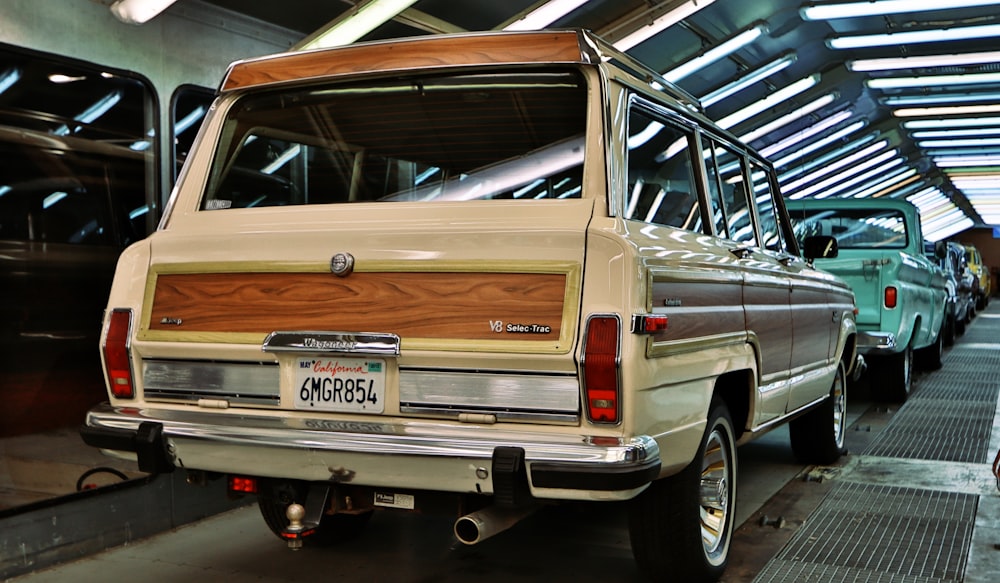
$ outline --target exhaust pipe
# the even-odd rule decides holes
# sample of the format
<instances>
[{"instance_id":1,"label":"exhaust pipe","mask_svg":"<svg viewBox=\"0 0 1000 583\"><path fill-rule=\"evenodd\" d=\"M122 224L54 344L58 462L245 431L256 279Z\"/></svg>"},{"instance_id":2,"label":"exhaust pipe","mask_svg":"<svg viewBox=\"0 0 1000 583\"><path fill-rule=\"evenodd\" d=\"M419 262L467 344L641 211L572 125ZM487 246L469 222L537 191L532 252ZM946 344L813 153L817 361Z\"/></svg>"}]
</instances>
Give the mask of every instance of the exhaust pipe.
<instances>
[{"instance_id":1,"label":"exhaust pipe","mask_svg":"<svg viewBox=\"0 0 1000 583\"><path fill-rule=\"evenodd\" d=\"M531 506L507 508L490 506L481 510L462 516L455 521L454 528L454 533L457 539L467 545L474 545L509 528L533 512L536 508Z\"/></svg>"}]
</instances>

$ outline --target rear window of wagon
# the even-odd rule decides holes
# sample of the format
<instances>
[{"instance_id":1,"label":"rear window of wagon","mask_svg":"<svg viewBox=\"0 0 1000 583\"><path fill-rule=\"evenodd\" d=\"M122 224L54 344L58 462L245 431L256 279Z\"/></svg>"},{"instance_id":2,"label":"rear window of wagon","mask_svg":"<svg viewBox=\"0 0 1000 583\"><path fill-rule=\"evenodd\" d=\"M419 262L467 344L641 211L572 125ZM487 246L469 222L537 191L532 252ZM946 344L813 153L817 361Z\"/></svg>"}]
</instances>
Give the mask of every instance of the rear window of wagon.
<instances>
[{"instance_id":1,"label":"rear window of wagon","mask_svg":"<svg viewBox=\"0 0 1000 583\"><path fill-rule=\"evenodd\" d=\"M583 76L573 70L520 71L416 77L262 92L242 97L228 112L205 196L201 210L363 202L581 198L587 90Z\"/></svg>"}]
</instances>

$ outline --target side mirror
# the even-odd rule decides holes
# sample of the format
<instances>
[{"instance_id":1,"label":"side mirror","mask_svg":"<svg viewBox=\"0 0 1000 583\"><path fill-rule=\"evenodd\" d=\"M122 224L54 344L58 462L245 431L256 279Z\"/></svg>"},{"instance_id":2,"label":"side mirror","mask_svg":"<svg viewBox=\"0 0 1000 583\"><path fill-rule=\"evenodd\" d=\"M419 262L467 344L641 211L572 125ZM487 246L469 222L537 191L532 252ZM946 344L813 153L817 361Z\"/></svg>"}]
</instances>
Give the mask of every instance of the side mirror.
<instances>
[{"instance_id":1,"label":"side mirror","mask_svg":"<svg viewBox=\"0 0 1000 583\"><path fill-rule=\"evenodd\" d=\"M945 242L941 241L937 241L934 246L935 256L939 259L943 259L947 257L947 246Z\"/></svg>"},{"instance_id":2,"label":"side mirror","mask_svg":"<svg viewBox=\"0 0 1000 583\"><path fill-rule=\"evenodd\" d=\"M805 258L809 261L817 259L836 258L839 253L837 239L830 236L810 236L803 239L803 253Z\"/></svg>"}]
</instances>

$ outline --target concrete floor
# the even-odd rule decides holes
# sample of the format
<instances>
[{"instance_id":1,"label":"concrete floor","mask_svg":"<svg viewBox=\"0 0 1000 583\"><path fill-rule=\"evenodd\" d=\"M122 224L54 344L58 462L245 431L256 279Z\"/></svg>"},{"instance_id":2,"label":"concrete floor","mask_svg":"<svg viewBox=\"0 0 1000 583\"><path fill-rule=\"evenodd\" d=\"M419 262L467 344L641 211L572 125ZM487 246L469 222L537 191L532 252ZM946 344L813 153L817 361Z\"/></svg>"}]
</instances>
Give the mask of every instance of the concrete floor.
<instances>
[{"instance_id":1,"label":"concrete floor","mask_svg":"<svg viewBox=\"0 0 1000 583\"><path fill-rule=\"evenodd\" d=\"M119 548L13 579L16 583L81 583L138 578L145 581L238 581L289 582L334 579L347 582L410 582L433 583L457 581L505 582L516 581L630 582L643 580L632 560L622 506L613 504L577 504L541 510L507 531L471 548L454 542L449 519L379 511L361 539L336 547L290 551L267 530L255 506L247 506ZM823 575L791 576L780 581L891 581L895 582L962 581L970 583L998 583L1000 577L1000 496L988 462L1000 446L1000 424L994 416L987 463L972 463L878 457L860 454L915 398L901 408L872 405L862 387L850 395L848 446L851 453L833 468L804 467L793 462L786 430L781 428L740 449L740 483L737 520L742 524L734 537L731 563L723 580L728 583L766 581L777 556L814 522L817 511L837 487L846 484L886 485L922 492L969 494L977 502L963 550L964 567L955 576L935 578L908 574L889 564L883 573L869 571L866 578L827 578ZM996 355L1000 342L1000 301L973 322L969 334L953 350L980 350ZM938 372L918 377L915 397L925 381ZM890 528L884 536L897 537L906 533Z\"/></svg>"}]
</instances>

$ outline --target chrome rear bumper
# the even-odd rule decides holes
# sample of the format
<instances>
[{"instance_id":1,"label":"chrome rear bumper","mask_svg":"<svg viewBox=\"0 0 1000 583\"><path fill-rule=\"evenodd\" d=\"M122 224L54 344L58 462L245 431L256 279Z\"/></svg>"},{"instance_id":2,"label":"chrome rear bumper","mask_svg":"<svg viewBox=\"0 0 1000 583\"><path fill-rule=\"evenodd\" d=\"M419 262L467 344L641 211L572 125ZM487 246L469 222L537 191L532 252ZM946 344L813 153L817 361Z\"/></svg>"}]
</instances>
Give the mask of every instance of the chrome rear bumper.
<instances>
[{"instance_id":1,"label":"chrome rear bumper","mask_svg":"<svg viewBox=\"0 0 1000 583\"><path fill-rule=\"evenodd\" d=\"M143 471L161 472L179 468L314 481L330 481L371 486L391 486L441 491L492 494L497 490L493 466L498 452L522 451L530 495L542 499L618 500L632 498L659 475L660 461L658 444L647 435L621 440L575 434L514 431L490 426L463 425L424 421L386 422L379 420L334 421L328 419L238 414L170 409L139 409L132 407L114 407L106 402L90 411L80 434L89 445L113 452L134 452Z\"/></svg>"}]
</instances>

